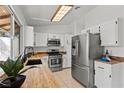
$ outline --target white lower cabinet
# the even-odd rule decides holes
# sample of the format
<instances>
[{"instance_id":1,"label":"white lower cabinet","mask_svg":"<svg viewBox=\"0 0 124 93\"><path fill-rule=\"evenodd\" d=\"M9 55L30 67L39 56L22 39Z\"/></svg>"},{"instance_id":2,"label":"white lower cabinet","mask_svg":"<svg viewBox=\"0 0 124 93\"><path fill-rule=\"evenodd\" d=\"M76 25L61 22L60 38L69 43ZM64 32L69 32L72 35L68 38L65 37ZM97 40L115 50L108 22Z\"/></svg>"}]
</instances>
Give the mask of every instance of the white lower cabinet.
<instances>
[{"instance_id":1,"label":"white lower cabinet","mask_svg":"<svg viewBox=\"0 0 124 93\"><path fill-rule=\"evenodd\" d=\"M123 67L124 63L122 62L114 64L112 64L104 63L99 61L95 61L95 86L99 88L119 88L123 87Z\"/></svg>"}]
</instances>

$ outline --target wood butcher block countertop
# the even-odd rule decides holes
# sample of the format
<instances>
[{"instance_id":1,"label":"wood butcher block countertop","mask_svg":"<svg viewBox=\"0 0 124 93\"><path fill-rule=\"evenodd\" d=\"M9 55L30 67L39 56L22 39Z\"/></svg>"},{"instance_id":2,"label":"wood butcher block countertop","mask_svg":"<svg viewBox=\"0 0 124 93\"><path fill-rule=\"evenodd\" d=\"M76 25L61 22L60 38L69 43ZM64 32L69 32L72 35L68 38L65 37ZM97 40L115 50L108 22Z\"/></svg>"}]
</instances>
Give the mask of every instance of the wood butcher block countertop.
<instances>
[{"instance_id":1,"label":"wood butcher block countertop","mask_svg":"<svg viewBox=\"0 0 124 93\"><path fill-rule=\"evenodd\" d=\"M48 67L48 66L47 62L43 62L43 63L39 65L34 65L39 67L37 68L33 68L25 72L24 75L26 75L26 79L22 86L22 88L55 88L59 87L59 84L55 79L52 73ZM25 66L25 68L29 67L30 66Z\"/></svg>"},{"instance_id":2,"label":"wood butcher block countertop","mask_svg":"<svg viewBox=\"0 0 124 93\"><path fill-rule=\"evenodd\" d=\"M97 59L98 62L101 62L107 64L112 64L110 65L115 64L116 64L124 62L124 57L111 56L110 57L111 61L109 62L102 62L101 60Z\"/></svg>"},{"instance_id":3,"label":"wood butcher block countertop","mask_svg":"<svg viewBox=\"0 0 124 93\"><path fill-rule=\"evenodd\" d=\"M59 87L59 84L55 79L51 71L48 67L48 62L42 62L42 64L37 65L33 65L38 67L39 68L34 68L30 69L23 74L26 75L26 79L22 86L22 88L55 88ZM35 56L33 56L29 59L38 59L48 54L35 54ZM24 69L28 68L29 67L31 66L25 66Z\"/></svg>"}]
</instances>

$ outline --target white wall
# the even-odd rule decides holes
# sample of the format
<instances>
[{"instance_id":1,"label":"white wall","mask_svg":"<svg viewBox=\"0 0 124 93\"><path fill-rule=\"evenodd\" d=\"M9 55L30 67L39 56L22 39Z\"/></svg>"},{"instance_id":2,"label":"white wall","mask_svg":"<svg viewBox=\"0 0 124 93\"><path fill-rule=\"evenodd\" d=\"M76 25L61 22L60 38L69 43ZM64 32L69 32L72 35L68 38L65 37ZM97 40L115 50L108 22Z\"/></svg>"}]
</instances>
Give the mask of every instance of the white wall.
<instances>
[{"instance_id":1,"label":"white wall","mask_svg":"<svg viewBox=\"0 0 124 93\"><path fill-rule=\"evenodd\" d=\"M109 20L113 19L117 17L121 17L122 23L121 21L122 29L121 29L123 36L122 41L123 39L122 44L122 46L120 47L106 47L107 50L108 48L111 52L111 55L116 56L120 56L124 57L124 33L123 28L124 30L124 23L123 25L124 19L124 6L119 5L121 6L119 6L115 5L117 6L111 5L107 6L107 5L103 6L98 6L91 11L85 15L85 28L90 27L94 25L100 24L108 20ZM111 38L111 35L110 36Z\"/></svg>"},{"instance_id":2,"label":"white wall","mask_svg":"<svg viewBox=\"0 0 124 93\"><path fill-rule=\"evenodd\" d=\"M76 20L71 24L73 27L74 31L74 35L79 34L77 33L81 33L81 32L85 27L85 22L84 17L82 17Z\"/></svg>"},{"instance_id":3,"label":"white wall","mask_svg":"<svg viewBox=\"0 0 124 93\"><path fill-rule=\"evenodd\" d=\"M74 30L72 25L49 25L45 26L35 26L34 28L34 32L38 32L49 33L62 34L73 34L74 31L72 30Z\"/></svg>"}]
</instances>

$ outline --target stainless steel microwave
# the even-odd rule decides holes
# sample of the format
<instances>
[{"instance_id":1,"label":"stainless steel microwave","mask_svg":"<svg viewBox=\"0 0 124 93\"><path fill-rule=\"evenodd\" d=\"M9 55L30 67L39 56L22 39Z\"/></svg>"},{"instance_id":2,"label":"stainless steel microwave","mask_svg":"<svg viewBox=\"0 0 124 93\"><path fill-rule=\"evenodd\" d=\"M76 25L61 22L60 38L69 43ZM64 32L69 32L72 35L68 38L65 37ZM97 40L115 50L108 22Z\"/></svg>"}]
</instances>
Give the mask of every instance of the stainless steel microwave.
<instances>
[{"instance_id":1,"label":"stainless steel microwave","mask_svg":"<svg viewBox=\"0 0 124 93\"><path fill-rule=\"evenodd\" d=\"M48 39L47 44L47 46L60 46L61 45L60 40L61 39Z\"/></svg>"}]
</instances>

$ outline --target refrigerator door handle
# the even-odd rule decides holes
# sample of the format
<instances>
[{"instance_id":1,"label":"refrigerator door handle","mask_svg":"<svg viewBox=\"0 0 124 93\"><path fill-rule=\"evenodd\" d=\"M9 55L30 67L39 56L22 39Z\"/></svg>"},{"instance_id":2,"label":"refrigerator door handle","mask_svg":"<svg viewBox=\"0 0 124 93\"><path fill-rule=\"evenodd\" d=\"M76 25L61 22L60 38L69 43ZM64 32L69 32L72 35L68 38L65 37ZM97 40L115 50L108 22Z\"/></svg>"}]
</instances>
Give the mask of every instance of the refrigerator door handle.
<instances>
[{"instance_id":1,"label":"refrigerator door handle","mask_svg":"<svg viewBox=\"0 0 124 93\"><path fill-rule=\"evenodd\" d=\"M75 44L76 48L76 56L78 56L79 52L79 40L76 40Z\"/></svg>"},{"instance_id":2,"label":"refrigerator door handle","mask_svg":"<svg viewBox=\"0 0 124 93\"><path fill-rule=\"evenodd\" d=\"M88 68L77 66L79 65L73 64L71 64L83 70L86 70Z\"/></svg>"},{"instance_id":3,"label":"refrigerator door handle","mask_svg":"<svg viewBox=\"0 0 124 93\"><path fill-rule=\"evenodd\" d=\"M78 56L79 50L79 40L77 40L76 39L75 44L74 46L76 47L72 48L72 55L74 56Z\"/></svg>"}]
</instances>

